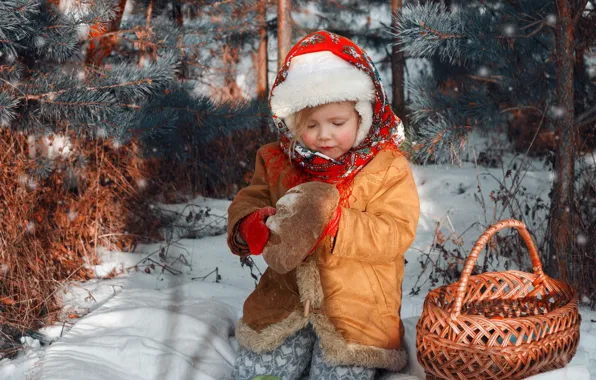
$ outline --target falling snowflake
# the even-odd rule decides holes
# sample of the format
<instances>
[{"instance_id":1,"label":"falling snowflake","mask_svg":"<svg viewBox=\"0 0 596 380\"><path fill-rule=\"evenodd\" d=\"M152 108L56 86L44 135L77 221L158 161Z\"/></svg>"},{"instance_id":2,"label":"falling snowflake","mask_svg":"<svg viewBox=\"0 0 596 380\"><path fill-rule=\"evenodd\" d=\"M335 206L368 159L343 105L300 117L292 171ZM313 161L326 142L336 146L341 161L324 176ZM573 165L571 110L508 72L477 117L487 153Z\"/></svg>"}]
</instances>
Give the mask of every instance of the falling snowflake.
<instances>
[{"instance_id":1,"label":"falling snowflake","mask_svg":"<svg viewBox=\"0 0 596 380\"><path fill-rule=\"evenodd\" d=\"M551 113L553 117L557 118L561 118L565 116L566 112L564 108L560 106L552 106L551 109Z\"/></svg>"},{"instance_id":2,"label":"falling snowflake","mask_svg":"<svg viewBox=\"0 0 596 380\"><path fill-rule=\"evenodd\" d=\"M147 184L147 180L143 178L137 180L137 185L139 189L143 189L146 188Z\"/></svg>"},{"instance_id":3,"label":"falling snowflake","mask_svg":"<svg viewBox=\"0 0 596 380\"><path fill-rule=\"evenodd\" d=\"M29 176L25 175L20 175L18 179L18 180L21 185L25 185L27 184L29 180Z\"/></svg>"},{"instance_id":4,"label":"falling snowflake","mask_svg":"<svg viewBox=\"0 0 596 380\"><path fill-rule=\"evenodd\" d=\"M549 180L550 180L554 182L558 181L557 180L557 175L554 173L552 172L548 174Z\"/></svg>"},{"instance_id":5,"label":"falling snowflake","mask_svg":"<svg viewBox=\"0 0 596 380\"><path fill-rule=\"evenodd\" d=\"M75 220L77 218L78 214L76 212L72 211L71 210L68 214L68 217L71 222Z\"/></svg>"},{"instance_id":6,"label":"falling snowflake","mask_svg":"<svg viewBox=\"0 0 596 380\"><path fill-rule=\"evenodd\" d=\"M29 178L26 184L26 187L30 190L32 191L37 189L38 185L38 182L32 178Z\"/></svg>"},{"instance_id":7,"label":"falling snowflake","mask_svg":"<svg viewBox=\"0 0 596 380\"><path fill-rule=\"evenodd\" d=\"M508 24L504 26L503 31L505 35L509 37L513 37L516 33L516 29L514 25L510 24Z\"/></svg>"},{"instance_id":8,"label":"falling snowflake","mask_svg":"<svg viewBox=\"0 0 596 380\"><path fill-rule=\"evenodd\" d=\"M556 25L557 19L556 15L552 14L549 14L546 18L546 20L548 24L553 26Z\"/></svg>"},{"instance_id":9,"label":"falling snowflake","mask_svg":"<svg viewBox=\"0 0 596 380\"><path fill-rule=\"evenodd\" d=\"M42 48L46 43L47 42L45 38L41 36L38 36L34 38L34 41L33 41L36 48Z\"/></svg>"},{"instance_id":10,"label":"falling snowflake","mask_svg":"<svg viewBox=\"0 0 596 380\"><path fill-rule=\"evenodd\" d=\"M577 243L580 245L586 245L589 239L588 238L586 235L580 233L580 234L577 235Z\"/></svg>"},{"instance_id":11,"label":"falling snowflake","mask_svg":"<svg viewBox=\"0 0 596 380\"><path fill-rule=\"evenodd\" d=\"M479 68L478 73L480 76L485 77L489 76L490 75L490 71L487 67L483 66Z\"/></svg>"}]
</instances>

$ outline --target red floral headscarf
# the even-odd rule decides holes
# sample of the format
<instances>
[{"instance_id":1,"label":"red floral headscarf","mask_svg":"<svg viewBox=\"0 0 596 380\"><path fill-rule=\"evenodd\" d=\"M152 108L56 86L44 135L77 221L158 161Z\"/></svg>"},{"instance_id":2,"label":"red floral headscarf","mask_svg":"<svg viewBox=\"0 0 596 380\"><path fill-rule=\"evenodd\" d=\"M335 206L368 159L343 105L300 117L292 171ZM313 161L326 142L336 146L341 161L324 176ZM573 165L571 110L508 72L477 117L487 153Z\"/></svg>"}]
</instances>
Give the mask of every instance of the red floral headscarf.
<instances>
[{"instance_id":1,"label":"red floral headscarf","mask_svg":"<svg viewBox=\"0 0 596 380\"><path fill-rule=\"evenodd\" d=\"M291 61L294 57L305 54L324 51L329 51L341 58L369 76L375 87L375 100L372 105L373 109L372 125L363 141L335 160L308 149L305 145L298 144L291 151L291 142L294 136L282 118L278 117L272 108L274 121L278 129L279 134L281 151L290 158L293 165L301 169L299 175L293 180L289 180L288 187L310 180L317 180L340 185L349 186L355 175L383 149L399 150L400 144L404 141L403 126L402 122L392 111L378 73L370 58L360 47L347 38L325 31L317 31L306 36L295 45L288 54L277 76L272 88L271 93L287 78ZM272 161L281 161L271 156ZM284 168L278 167L278 173Z\"/></svg>"}]
</instances>

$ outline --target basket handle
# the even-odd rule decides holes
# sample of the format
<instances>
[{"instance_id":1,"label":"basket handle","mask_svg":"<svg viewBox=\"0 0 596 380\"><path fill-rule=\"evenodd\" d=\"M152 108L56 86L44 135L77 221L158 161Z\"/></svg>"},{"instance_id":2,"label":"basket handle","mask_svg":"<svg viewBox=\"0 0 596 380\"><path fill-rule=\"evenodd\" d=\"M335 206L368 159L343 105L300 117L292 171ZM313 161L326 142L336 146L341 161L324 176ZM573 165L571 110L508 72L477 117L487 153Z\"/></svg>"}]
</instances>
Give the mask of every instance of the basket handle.
<instances>
[{"instance_id":1,"label":"basket handle","mask_svg":"<svg viewBox=\"0 0 596 380\"><path fill-rule=\"evenodd\" d=\"M466 261L458 286L454 303L451 312L451 318L454 319L460 315L464 296L471 273L479 255L489 240L500 230L506 228L516 228L525 242L527 246L532 262L533 267L533 271L538 277L533 286L536 286L542 282L546 277L543 272L542 265L535 245L524 223L514 219L507 219L499 222L491 226L479 237Z\"/></svg>"}]
</instances>

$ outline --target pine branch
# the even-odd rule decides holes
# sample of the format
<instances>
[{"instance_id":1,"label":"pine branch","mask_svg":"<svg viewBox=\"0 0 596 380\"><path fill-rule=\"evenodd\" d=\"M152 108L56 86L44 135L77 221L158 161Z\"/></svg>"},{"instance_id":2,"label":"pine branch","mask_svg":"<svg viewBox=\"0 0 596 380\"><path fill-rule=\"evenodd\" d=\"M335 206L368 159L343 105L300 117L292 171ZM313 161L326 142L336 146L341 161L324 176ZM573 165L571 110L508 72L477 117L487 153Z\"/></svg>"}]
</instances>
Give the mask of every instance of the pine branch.
<instances>
[{"instance_id":1,"label":"pine branch","mask_svg":"<svg viewBox=\"0 0 596 380\"><path fill-rule=\"evenodd\" d=\"M80 1L74 11L66 15L62 14L47 2L42 0L7 0L0 3L0 52L13 57L25 55L36 56L62 62L66 60L76 53L82 42L79 33L82 26L109 22L114 15L110 0Z\"/></svg>"},{"instance_id":2,"label":"pine branch","mask_svg":"<svg viewBox=\"0 0 596 380\"><path fill-rule=\"evenodd\" d=\"M520 17L520 13L508 5L497 11L487 6L483 12L471 7L462 8L455 12L449 12L444 6L434 3L429 3L424 5L406 6L399 15L394 15L397 19L397 27L391 29L392 35L397 36L402 50L415 57L428 57L437 55L444 61L454 64L465 65L470 63L491 62L495 65L505 65L510 64L506 58L509 54L513 45L520 44L520 39L531 39L536 43L542 43L536 37L542 35L545 26L551 26L546 20L548 9L530 0L523 3L525 13L521 12L530 22L523 21ZM533 29L529 32L523 34L516 31Z\"/></svg>"},{"instance_id":3,"label":"pine branch","mask_svg":"<svg viewBox=\"0 0 596 380\"><path fill-rule=\"evenodd\" d=\"M91 87L79 86L69 88L57 91L50 92L39 94L35 94L23 95L17 99L34 100L40 100L43 98L49 98L44 101L52 102L56 104L60 104L57 102L53 102L52 99L57 95L59 95L69 91L73 91L82 88L89 91L96 91L117 88L121 87L138 85L146 83L151 84L153 80L150 78L140 79L140 80L117 84L111 85Z\"/></svg>"}]
</instances>

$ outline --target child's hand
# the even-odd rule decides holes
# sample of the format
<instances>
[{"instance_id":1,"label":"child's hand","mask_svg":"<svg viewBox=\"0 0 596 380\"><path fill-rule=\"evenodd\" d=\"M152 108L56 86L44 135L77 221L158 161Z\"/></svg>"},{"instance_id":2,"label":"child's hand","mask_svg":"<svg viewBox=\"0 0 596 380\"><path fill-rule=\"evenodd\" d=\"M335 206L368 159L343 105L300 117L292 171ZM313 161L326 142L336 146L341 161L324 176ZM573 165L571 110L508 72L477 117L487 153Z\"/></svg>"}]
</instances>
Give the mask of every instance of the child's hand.
<instances>
[{"instance_id":1,"label":"child's hand","mask_svg":"<svg viewBox=\"0 0 596 380\"><path fill-rule=\"evenodd\" d=\"M246 242L252 255L256 255L261 254L269 238L270 232L265 223L266 218L276 214L276 209L273 207L264 207L254 212L242 220L239 229L240 235Z\"/></svg>"}]
</instances>

